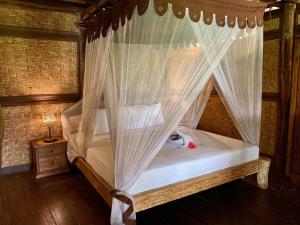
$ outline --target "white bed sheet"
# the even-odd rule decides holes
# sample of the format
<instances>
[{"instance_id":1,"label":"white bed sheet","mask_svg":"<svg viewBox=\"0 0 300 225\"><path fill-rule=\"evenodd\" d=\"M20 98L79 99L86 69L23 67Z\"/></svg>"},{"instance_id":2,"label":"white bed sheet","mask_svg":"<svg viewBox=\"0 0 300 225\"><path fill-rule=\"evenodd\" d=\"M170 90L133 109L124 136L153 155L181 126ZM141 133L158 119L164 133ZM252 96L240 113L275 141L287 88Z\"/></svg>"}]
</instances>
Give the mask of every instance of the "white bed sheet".
<instances>
[{"instance_id":1,"label":"white bed sheet","mask_svg":"<svg viewBox=\"0 0 300 225\"><path fill-rule=\"evenodd\" d=\"M199 130L195 130L187 128L182 128L184 132L192 136L197 148L193 150L189 150L185 148L175 148L167 144L165 144L147 169L143 172L141 176L135 184L129 191L130 194L135 194L157 188L203 175L258 159L259 155L259 147L254 145L248 144L239 140L234 139ZM100 146L88 148L86 160L99 175L109 184L114 188L114 165L111 143L107 143Z\"/></svg>"}]
</instances>

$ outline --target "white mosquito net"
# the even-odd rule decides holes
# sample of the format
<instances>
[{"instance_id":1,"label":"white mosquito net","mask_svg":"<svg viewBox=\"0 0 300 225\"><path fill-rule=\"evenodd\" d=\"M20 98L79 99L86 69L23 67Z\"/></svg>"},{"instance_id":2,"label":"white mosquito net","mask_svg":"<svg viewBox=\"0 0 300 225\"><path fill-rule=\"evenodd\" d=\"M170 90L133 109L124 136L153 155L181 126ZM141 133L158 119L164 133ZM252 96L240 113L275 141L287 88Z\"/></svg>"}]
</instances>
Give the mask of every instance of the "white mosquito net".
<instances>
[{"instance_id":1,"label":"white mosquito net","mask_svg":"<svg viewBox=\"0 0 300 225\"><path fill-rule=\"evenodd\" d=\"M220 27L213 21L212 25L207 25L201 20L195 23L188 17L180 19L176 18L170 9L163 17L156 14L151 0L149 9L140 17L135 9L131 20L127 22L116 31L109 30L106 37L100 37L86 44L85 78L82 102L76 104L64 113L62 119L64 130L64 136L69 142L69 156L71 160L78 156L85 157L88 147L97 144L95 129L110 134L114 153L115 171L115 189L130 197L128 191L151 162L170 135L179 124L196 128L204 109L212 89L215 86L244 140L253 144L259 144L261 109L262 55L263 27L240 29L237 25L232 28L226 26ZM112 207L111 224L123 224L122 215L128 206L114 198ZM108 117L108 126L97 127L97 118L104 115ZM72 122L71 117L76 118L80 123Z\"/></svg>"}]
</instances>

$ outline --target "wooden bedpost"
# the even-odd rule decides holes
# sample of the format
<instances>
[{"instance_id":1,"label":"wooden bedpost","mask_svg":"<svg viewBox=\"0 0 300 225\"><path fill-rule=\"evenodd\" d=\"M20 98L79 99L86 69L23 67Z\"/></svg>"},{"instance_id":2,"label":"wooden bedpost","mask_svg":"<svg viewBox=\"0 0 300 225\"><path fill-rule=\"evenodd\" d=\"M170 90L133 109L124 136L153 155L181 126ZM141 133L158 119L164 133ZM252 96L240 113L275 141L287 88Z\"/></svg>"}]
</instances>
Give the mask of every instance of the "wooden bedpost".
<instances>
[{"instance_id":1,"label":"wooden bedpost","mask_svg":"<svg viewBox=\"0 0 300 225\"><path fill-rule=\"evenodd\" d=\"M289 128L290 99L291 95L291 87L293 67L293 59L294 37L294 28L295 18L296 4L300 2L299 0L284 0L283 3L282 31L282 35L281 42L282 40L281 51L281 93L282 91L281 98L281 125L280 130L282 131L280 135L280 146L279 146L281 162L280 163L283 167L286 162L287 155L288 149L288 135L290 135Z\"/></svg>"},{"instance_id":2,"label":"wooden bedpost","mask_svg":"<svg viewBox=\"0 0 300 225\"><path fill-rule=\"evenodd\" d=\"M260 157L260 166L259 170L257 174L257 179L258 187L260 187L262 189L267 189L268 187L268 179L269 169L271 161L269 158Z\"/></svg>"}]
</instances>

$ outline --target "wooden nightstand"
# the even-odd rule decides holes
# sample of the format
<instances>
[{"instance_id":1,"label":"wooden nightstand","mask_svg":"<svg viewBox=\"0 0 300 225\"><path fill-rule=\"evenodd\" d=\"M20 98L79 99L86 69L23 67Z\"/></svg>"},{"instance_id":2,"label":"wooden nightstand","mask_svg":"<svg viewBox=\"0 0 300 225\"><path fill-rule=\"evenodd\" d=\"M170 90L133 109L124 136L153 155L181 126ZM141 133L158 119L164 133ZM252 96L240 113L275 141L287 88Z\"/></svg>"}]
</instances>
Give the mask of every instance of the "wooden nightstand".
<instances>
[{"instance_id":1,"label":"wooden nightstand","mask_svg":"<svg viewBox=\"0 0 300 225\"><path fill-rule=\"evenodd\" d=\"M39 178L57 174L64 173L69 171L69 167L68 160L66 155L67 147L67 141L62 138L58 136L57 141L50 143L44 143L43 139L35 140L30 142L32 151L33 169L37 179Z\"/></svg>"}]
</instances>

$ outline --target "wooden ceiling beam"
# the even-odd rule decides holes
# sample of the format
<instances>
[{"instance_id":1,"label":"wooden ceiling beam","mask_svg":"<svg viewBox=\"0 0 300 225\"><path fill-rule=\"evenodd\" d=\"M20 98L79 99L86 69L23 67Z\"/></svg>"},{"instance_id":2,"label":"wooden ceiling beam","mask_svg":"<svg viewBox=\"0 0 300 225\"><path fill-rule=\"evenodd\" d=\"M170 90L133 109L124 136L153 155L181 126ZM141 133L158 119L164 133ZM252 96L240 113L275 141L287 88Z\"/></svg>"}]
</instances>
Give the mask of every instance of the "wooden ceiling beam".
<instances>
[{"instance_id":1,"label":"wooden ceiling beam","mask_svg":"<svg viewBox=\"0 0 300 225\"><path fill-rule=\"evenodd\" d=\"M59 31L36 28L17 27L11 26L0 25L0 37L16 37L20 38L37 39L51 40L64 41L77 42L79 39L79 33L73 32Z\"/></svg>"},{"instance_id":2,"label":"wooden ceiling beam","mask_svg":"<svg viewBox=\"0 0 300 225\"><path fill-rule=\"evenodd\" d=\"M83 22L85 20L92 14L101 6L103 6L106 2L107 4L107 0L98 0L96 1L90 6L85 10L83 12L81 16L81 21Z\"/></svg>"},{"instance_id":3,"label":"wooden ceiling beam","mask_svg":"<svg viewBox=\"0 0 300 225\"><path fill-rule=\"evenodd\" d=\"M81 4L77 4L69 2L67 2L68 0L61 1L59 0L0 0L0 8L2 4L3 5L10 7L25 8L33 8L51 11L66 12L74 13L78 13L84 10L86 7ZM74 1L81 1L79 0L71 0Z\"/></svg>"},{"instance_id":4,"label":"wooden ceiling beam","mask_svg":"<svg viewBox=\"0 0 300 225\"><path fill-rule=\"evenodd\" d=\"M71 3L78 4L86 6L88 2L85 0L61 0L59 1Z\"/></svg>"}]
</instances>

